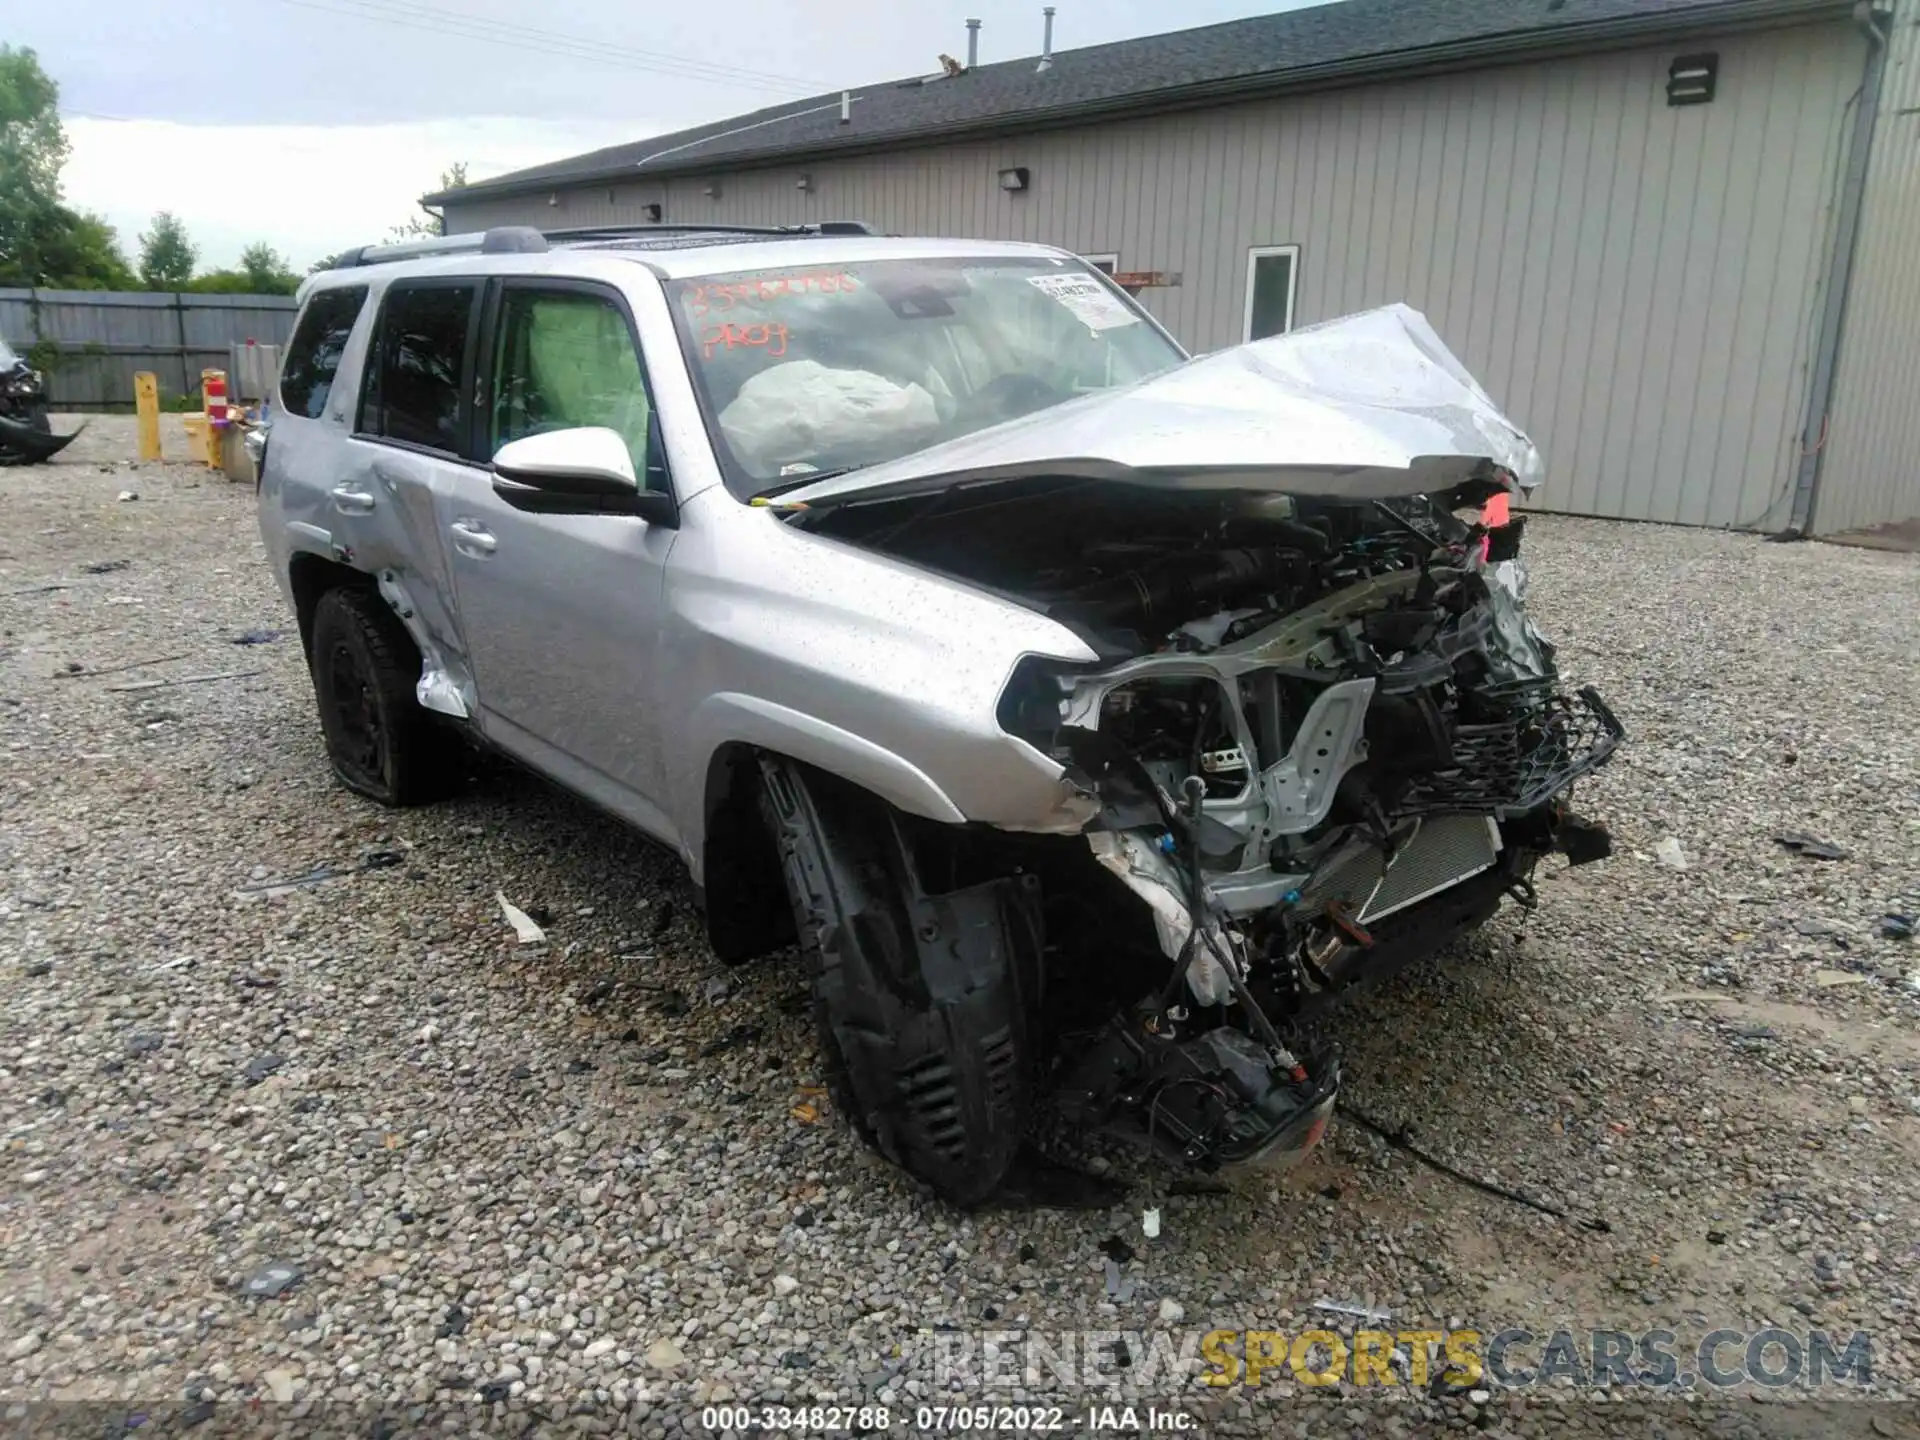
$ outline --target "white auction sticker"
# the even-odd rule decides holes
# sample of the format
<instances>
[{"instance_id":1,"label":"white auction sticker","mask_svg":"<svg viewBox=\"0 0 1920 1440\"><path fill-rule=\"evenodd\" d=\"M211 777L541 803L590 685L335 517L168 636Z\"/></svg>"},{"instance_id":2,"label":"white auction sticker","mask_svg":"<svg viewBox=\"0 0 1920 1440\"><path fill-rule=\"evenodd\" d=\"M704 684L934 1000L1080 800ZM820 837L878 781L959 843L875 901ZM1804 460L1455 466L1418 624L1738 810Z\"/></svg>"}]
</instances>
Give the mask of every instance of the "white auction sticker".
<instances>
[{"instance_id":1,"label":"white auction sticker","mask_svg":"<svg viewBox=\"0 0 1920 1440\"><path fill-rule=\"evenodd\" d=\"M1084 274L1048 274L1029 277L1029 283L1064 306L1091 330L1097 331L1139 322L1139 317L1096 280Z\"/></svg>"}]
</instances>

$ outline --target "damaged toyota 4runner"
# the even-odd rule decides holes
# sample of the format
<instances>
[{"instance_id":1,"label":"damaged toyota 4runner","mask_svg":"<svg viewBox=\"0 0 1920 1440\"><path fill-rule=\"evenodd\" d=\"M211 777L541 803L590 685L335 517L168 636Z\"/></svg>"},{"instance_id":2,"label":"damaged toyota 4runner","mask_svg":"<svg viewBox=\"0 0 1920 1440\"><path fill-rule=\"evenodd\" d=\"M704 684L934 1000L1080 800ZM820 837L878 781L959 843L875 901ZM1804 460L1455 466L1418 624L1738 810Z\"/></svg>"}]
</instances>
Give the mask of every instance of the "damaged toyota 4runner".
<instances>
[{"instance_id":1,"label":"damaged toyota 4runner","mask_svg":"<svg viewBox=\"0 0 1920 1440\"><path fill-rule=\"evenodd\" d=\"M1075 1128L1116 1130L1199 1169L1296 1159L1320 1138L1339 1087L1338 1060L1309 1023L1325 1004L1482 924L1556 850L1578 863L1607 853L1606 832L1568 809L1573 783L1609 758L1622 729L1592 689L1569 690L1526 611L1521 522L1507 507L1539 480L1540 459L1415 312L1396 306L1191 360L1127 295L1071 255L1040 246L795 232L648 230L544 235L524 229L354 253L308 282L262 467L261 527L307 648L329 755L343 783L388 805L432 799L461 774L449 726L587 798L678 853L699 889L714 950L730 962L797 944L811 966L822 1058L840 1108L878 1150L959 1203L983 1200L1007 1177L1042 1099Z\"/></svg>"}]
</instances>

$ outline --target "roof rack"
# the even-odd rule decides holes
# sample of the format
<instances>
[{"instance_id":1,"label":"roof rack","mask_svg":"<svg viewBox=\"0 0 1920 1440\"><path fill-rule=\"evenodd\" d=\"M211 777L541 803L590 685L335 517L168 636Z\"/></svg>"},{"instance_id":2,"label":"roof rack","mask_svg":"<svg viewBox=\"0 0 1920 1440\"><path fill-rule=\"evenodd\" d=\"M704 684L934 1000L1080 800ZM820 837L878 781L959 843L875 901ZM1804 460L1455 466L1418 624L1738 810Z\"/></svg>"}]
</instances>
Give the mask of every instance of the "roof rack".
<instances>
[{"instance_id":1,"label":"roof rack","mask_svg":"<svg viewBox=\"0 0 1920 1440\"><path fill-rule=\"evenodd\" d=\"M541 231L525 225L496 226L485 231L362 246L333 257L326 268L343 269L435 256L471 253L490 254L546 252L552 242L562 243L633 238L657 234L736 234L744 236L869 235L879 233L862 221L826 221L791 226L754 226L688 223L654 223Z\"/></svg>"},{"instance_id":2,"label":"roof rack","mask_svg":"<svg viewBox=\"0 0 1920 1440\"><path fill-rule=\"evenodd\" d=\"M531 226L499 226L480 232L364 246L342 253L328 262L328 269L340 269L448 254L473 253L539 253L549 249L547 238Z\"/></svg>"},{"instance_id":3,"label":"roof rack","mask_svg":"<svg viewBox=\"0 0 1920 1440\"><path fill-rule=\"evenodd\" d=\"M737 234L745 236L842 235L874 235L880 233L866 222L854 220L831 220L784 226L755 226L715 223L661 222L542 231L547 240L565 243L588 240L629 238L663 233L708 234Z\"/></svg>"}]
</instances>

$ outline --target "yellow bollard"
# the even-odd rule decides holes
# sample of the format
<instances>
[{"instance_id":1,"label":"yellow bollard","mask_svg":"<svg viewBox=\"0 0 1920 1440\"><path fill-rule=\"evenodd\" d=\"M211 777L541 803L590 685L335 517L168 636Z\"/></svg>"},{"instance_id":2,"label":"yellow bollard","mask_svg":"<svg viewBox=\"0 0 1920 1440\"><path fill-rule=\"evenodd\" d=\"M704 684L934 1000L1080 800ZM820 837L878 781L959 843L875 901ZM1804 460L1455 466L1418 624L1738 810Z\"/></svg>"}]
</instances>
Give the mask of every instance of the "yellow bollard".
<instances>
[{"instance_id":1,"label":"yellow bollard","mask_svg":"<svg viewBox=\"0 0 1920 1440\"><path fill-rule=\"evenodd\" d=\"M153 372L137 372L134 378L137 418L139 458L144 461L159 461L162 457L159 418L157 378Z\"/></svg>"}]
</instances>

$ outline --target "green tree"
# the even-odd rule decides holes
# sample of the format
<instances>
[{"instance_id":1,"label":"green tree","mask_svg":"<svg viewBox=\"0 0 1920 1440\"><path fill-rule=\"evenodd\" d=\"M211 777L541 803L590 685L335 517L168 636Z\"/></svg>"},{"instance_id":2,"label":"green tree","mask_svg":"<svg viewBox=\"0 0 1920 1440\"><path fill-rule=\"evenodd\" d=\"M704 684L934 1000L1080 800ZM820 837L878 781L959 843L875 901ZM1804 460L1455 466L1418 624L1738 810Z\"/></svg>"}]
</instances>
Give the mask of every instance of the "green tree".
<instances>
[{"instance_id":1,"label":"green tree","mask_svg":"<svg viewBox=\"0 0 1920 1440\"><path fill-rule=\"evenodd\" d=\"M291 270L286 260L265 241L250 245L242 252L240 267L258 294L293 294L300 280Z\"/></svg>"},{"instance_id":2,"label":"green tree","mask_svg":"<svg viewBox=\"0 0 1920 1440\"><path fill-rule=\"evenodd\" d=\"M147 288L155 290L182 290L190 283L198 256L197 248L191 243L184 226L171 212L161 211L156 214L149 230L140 237L140 276Z\"/></svg>"},{"instance_id":3,"label":"green tree","mask_svg":"<svg viewBox=\"0 0 1920 1440\"><path fill-rule=\"evenodd\" d=\"M441 213L421 204L422 216L412 217L404 223L390 227L390 237L395 240L407 240L442 235L444 231L444 217ZM435 194L464 187L467 183L467 164L463 162L456 162L440 174Z\"/></svg>"},{"instance_id":4,"label":"green tree","mask_svg":"<svg viewBox=\"0 0 1920 1440\"><path fill-rule=\"evenodd\" d=\"M43 214L32 235L33 268L30 274L17 281L8 278L4 265L0 265L0 284L17 283L60 289L135 290L140 283L119 247L114 228L98 216L55 205Z\"/></svg>"}]
</instances>

